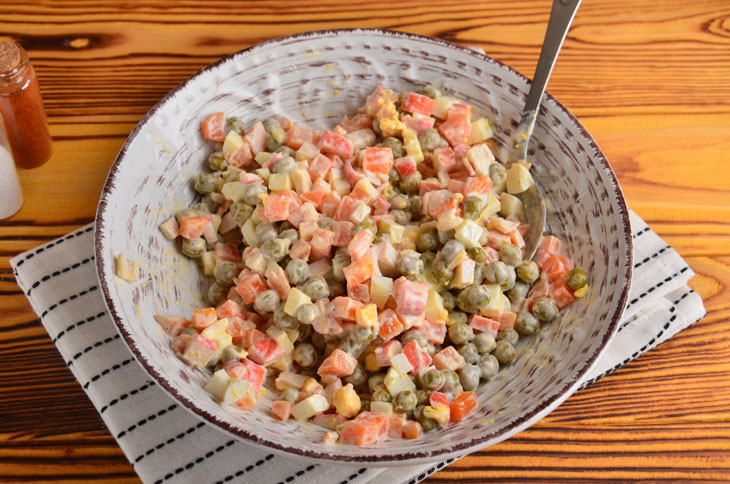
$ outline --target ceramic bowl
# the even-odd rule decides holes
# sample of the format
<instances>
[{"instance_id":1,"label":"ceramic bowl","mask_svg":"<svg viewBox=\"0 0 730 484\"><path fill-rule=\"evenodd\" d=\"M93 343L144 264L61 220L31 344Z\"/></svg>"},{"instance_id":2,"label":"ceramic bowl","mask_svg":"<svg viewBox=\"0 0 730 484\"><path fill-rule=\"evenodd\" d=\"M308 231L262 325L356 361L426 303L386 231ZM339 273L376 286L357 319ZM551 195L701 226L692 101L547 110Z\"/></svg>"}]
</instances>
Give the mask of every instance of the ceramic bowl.
<instances>
[{"instance_id":1,"label":"ceramic bowl","mask_svg":"<svg viewBox=\"0 0 730 484\"><path fill-rule=\"evenodd\" d=\"M321 443L322 429L309 424L276 421L268 415L272 396L260 398L258 406L247 412L230 410L217 404L202 388L210 374L186 365L169 348L169 339L152 319L155 314L188 316L202 304L207 285L196 265L178 252L174 243L163 238L157 226L196 197L188 180L201 169L212 147L199 134L200 120L217 110L240 117L248 123L282 113L314 129L332 128L344 113L352 114L378 83L400 91L416 90L430 83L473 106L475 112L491 120L500 149L496 157L506 160L508 142L516 127L528 88L528 80L512 69L480 53L441 40L394 32L371 30L340 30L300 34L259 44L210 65L168 93L143 117L120 151L104 187L96 220L96 262L106 304L127 345L152 378L183 406L222 431L282 453L330 463L366 463L378 466L409 465L463 455L503 440L535 423L572 394L615 332L626 300L631 276L632 246L627 208L614 172L588 132L566 108L547 94L541 109L530 148L535 179L549 201L547 231L560 237L577 266L585 268L593 281L586 297L575 302L562 316L532 337L521 339L516 360L478 392L479 411L468 419L414 440L385 441L371 449ZM114 277L114 256L121 253L141 265L140 281L130 284Z\"/></svg>"}]
</instances>

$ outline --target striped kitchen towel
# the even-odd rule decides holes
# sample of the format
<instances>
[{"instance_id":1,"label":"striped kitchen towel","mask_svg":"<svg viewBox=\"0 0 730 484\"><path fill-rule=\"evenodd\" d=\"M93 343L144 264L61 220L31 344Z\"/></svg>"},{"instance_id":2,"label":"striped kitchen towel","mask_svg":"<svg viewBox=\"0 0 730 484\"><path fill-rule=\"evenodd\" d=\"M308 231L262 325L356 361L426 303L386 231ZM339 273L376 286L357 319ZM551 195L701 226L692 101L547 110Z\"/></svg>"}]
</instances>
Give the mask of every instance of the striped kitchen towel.
<instances>
[{"instance_id":1,"label":"striped kitchen towel","mask_svg":"<svg viewBox=\"0 0 730 484\"><path fill-rule=\"evenodd\" d=\"M452 462L386 469L342 467L306 463L254 447L215 428L183 408L156 384L137 362L123 342L105 307L96 277L93 252L93 225L88 225L60 239L19 255L11 261L17 281L68 365L141 478L145 483L220 483L236 481L258 483L330 483L359 484L377 481L415 484ZM632 212L631 216L634 244L634 277L625 314L619 332L584 380L584 387L620 367L702 318L705 313L701 298L686 285L694 273L681 257Z\"/></svg>"}]
</instances>

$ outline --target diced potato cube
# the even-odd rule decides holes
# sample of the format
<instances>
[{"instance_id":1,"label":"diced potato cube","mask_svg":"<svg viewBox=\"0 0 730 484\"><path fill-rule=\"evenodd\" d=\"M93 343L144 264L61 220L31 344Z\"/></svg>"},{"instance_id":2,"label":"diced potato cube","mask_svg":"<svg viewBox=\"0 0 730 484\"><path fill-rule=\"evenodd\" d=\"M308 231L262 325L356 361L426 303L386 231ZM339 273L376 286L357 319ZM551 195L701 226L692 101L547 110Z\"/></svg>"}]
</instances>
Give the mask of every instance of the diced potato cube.
<instances>
[{"instance_id":1,"label":"diced potato cube","mask_svg":"<svg viewBox=\"0 0 730 484\"><path fill-rule=\"evenodd\" d=\"M370 328L375 326L378 322L377 307L376 305L371 303L356 309L356 321L358 325Z\"/></svg>"},{"instance_id":2,"label":"diced potato cube","mask_svg":"<svg viewBox=\"0 0 730 484\"><path fill-rule=\"evenodd\" d=\"M454 100L446 96L440 96L435 99L436 103L432 111L433 116L439 119L445 119L447 112L454 104Z\"/></svg>"},{"instance_id":3,"label":"diced potato cube","mask_svg":"<svg viewBox=\"0 0 730 484\"><path fill-rule=\"evenodd\" d=\"M275 381L275 386L278 390L282 391L288 388L292 388L301 389L310 377L296 373L290 372L281 372L278 376Z\"/></svg>"},{"instance_id":4,"label":"diced potato cube","mask_svg":"<svg viewBox=\"0 0 730 484\"><path fill-rule=\"evenodd\" d=\"M418 163L424 161L424 157L418 138L415 133L412 132L405 136L404 137L403 142L403 146L406 151L407 155L411 157Z\"/></svg>"},{"instance_id":5,"label":"diced potato cube","mask_svg":"<svg viewBox=\"0 0 730 484\"><path fill-rule=\"evenodd\" d=\"M220 402L224 405L229 405L235 402L244 396L252 387L252 383L246 380L235 378L229 378L229 379Z\"/></svg>"},{"instance_id":6,"label":"diced potato cube","mask_svg":"<svg viewBox=\"0 0 730 484\"><path fill-rule=\"evenodd\" d=\"M371 208L364 203L360 203L353 212L350 217L350 221L356 224L360 223L371 213Z\"/></svg>"},{"instance_id":7,"label":"diced potato cube","mask_svg":"<svg viewBox=\"0 0 730 484\"><path fill-rule=\"evenodd\" d=\"M350 193L350 184L344 179L337 179L330 183L333 190L341 196L345 196Z\"/></svg>"},{"instance_id":8,"label":"diced potato cube","mask_svg":"<svg viewBox=\"0 0 730 484\"><path fill-rule=\"evenodd\" d=\"M116 259L116 275L120 278L127 282L136 282L139 278L139 267L137 262L132 262L127 260L125 254L119 254Z\"/></svg>"},{"instance_id":9,"label":"diced potato cube","mask_svg":"<svg viewBox=\"0 0 730 484\"><path fill-rule=\"evenodd\" d=\"M292 409L292 416L298 421L305 421L314 416L315 414L323 412L330 408L330 404L324 396L317 394L315 394L308 397L295 405Z\"/></svg>"},{"instance_id":10,"label":"diced potato cube","mask_svg":"<svg viewBox=\"0 0 730 484\"><path fill-rule=\"evenodd\" d=\"M284 311L289 315L294 316L298 308L302 305L312 303L311 298L302 291L296 287L291 289L289 295L287 299L284 307Z\"/></svg>"},{"instance_id":11,"label":"diced potato cube","mask_svg":"<svg viewBox=\"0 0 730 484\"><path fill-rule=\"evenodd\" d=\"M205 385L204 389L219 401L222 400L223 396L229 381L229 377L227 373L224 369L220 369L214 373L209 382Z\"/></svg>"},{"instance_id":12,"label":"diced potato cube","mask_svg":"<svg viewBox=\"0 0 730 484\"><path fill-rule=\"evenodd\" d=\"M263 165L268 161L271 156L271 153L264 151L262 151L255 155L254 159L259 165Z\"/></svg>"},{"instance_id":13,"label":"diced potato cube","mask_svg":"<svg viewBox=\"0 0 730 484\"><path fill-rule=\"evenodd\" d=\"M452 280L451 285L452 288L462 288L467 286L473 284L475 271L475 261L467 258L463 260L456 266Z\"/></svg>"},{"instance_id":14,"label":"diced potato cube","mask_svg":"<svg viewBox=\"0 0 730 484\"><path fill-rule=\"evenodd\" d=\"M516 194L521 193L528 189L532 185L533 181L528 169L523 165L519 163L514 163L507 171L506 187L509 194Z\"/></svg>"},{"instance_id":15,"label":"diced potato cube","mask_svg":"<svg viewBox=\"0 0 730 484\"><path fill-rule=\"evenodd\" d=\"M486 217L491 216L499 212L501 208L500 200L492 193L490 191L487 195L487 204L483 213L482 218Z\"/></svg>"},{"instance_id":16,"label":"diced potato cube","mask_svg":"<svg viewBox=\"0 0 730 484\"><path fill-rule=\"evenodd\" d=\"M471 220L467 219L455 230L455 239L463 243L467 249L479 246L479 242L484 230L480 225Z\"/></svg>"},{"instance_id":17,"label":"diced potato cube","mask_svg":"<svg viewBox=\"0 0 730 484\"><path fill-rule=\"evenodd\" d=\"M224 141L222 151L224 155L234 152L241 148L245 143L244 139L235 131L231 130L228 133Z\"/></svg>"},{"instance_id":18,"label":"diced potato cube","mask_svg":"<svg viewBox=\"0 0 730 484\"><path fill-rule=\"evenodd\" d=\"M268 185L268 182L270 174L270 170L267 168L262 168L255 170L255 172L259 177L261 177L264 182Z\"/></svg>"},{"instance_id":19,"label":"diced potato cube","mask_svg":"<svg viewBox=\"0 0 730 484\"><path fill-rule=\"evenodd\" d=\"M271 130L271 135L276 143L280 144L284 144L287 139L287 135L286 131L277 124Z\"/></svg>"},{"instance_id":20,"label":"diced potato cube","mask_svg":"<svg viewBox=\"0 0 730 484\"><path fill-rule=\"evenodd\" d=\"M465 220L457 215L456 209L450 209L440 214L437 220L437 226L438 230L443 231L447 231L458 228L463 222Z\"/></svg>"},{"instance_id":21,"label":"diced potato cube","mask_svg":"<svg viewBox=\"0 0 730 484\"><path fill-rule=\"evenodd\" d=\"M200 260L200 264L203 271L204 275L209 276L214 276L214 271L216 264L215 256L213 251L207 251L202 254Z\"/></svg>"},{"instance_id":22,"label":"diced potato cube","mask_svg":"<svg viewBox=\"0 0 730 484\"><path fill-rule=\"evenodd\" d=\"M333 399L335 408L337 413L347 418L351 418L357 415L361 408L361 402L360 398L355 391L352 384L349 383L335 391Z\"/></svg>"},{"instance_id":23,"label":"diced potato cube","mask_svg":"<svg viewBox=\"0 0 730 484\"><path fill-rule=\"evenodd\" d=\"M266 332L269 336L277 342L285 351L287 355L293 351L294 347L285 330L275 326L271 326Z\"/></svg>"},{"instance_id":24,"label":"diced potato cube","mask_svg":"<svg viewBox=\"0 0 730 484\"><path fill-rule=\"evenodd\" d=\"M370 411L381 414L391 415L393 412L393 406L391 402L377 401L379 402L371 402L370 407Z\"/></svg>"},{"instance_id":25,"label":"diced potato cube","mask_svg":"<svg viewBox=\"0 0 730 484\"><path fill-rule=\"evenodd\" d=\"M418 230L412 228L406 229L404 228L399 242L393 242L393 238L391 233L391 241L394 245L399 244L399 251L410 250L416 250L416 241L418 237Z\"/></svg>"},{"instance_id":26,"label":"diced potato cube","mask_svg":"<svg viewBox=\"0 0 730 484\"><path fill-rule=\"evenodd\" d=\"M502 309L504 305L504 301L502 297L506 298L503 294L499 285L497 284L485 284L484 287L486 287L488 296L488 303L485 309ZM511 306L510 304L507 310L511 310ZM509 300L507 297L507 303L509 304Z\"/></svg>"},{"instance_id":27,"label":"diced potato cube","mask_svg":"<svg viewBox=\"0 0 730 484\"><path fill-rule=\"evenodd\" d=\"M446 321L449 312L443 307L443 299L437 291L433 289L429 289L427 303L425 311L425 318L432 321Z\"/></svg>"},{"instance_id":28,"label":"diced potato cube","mask_svg":"<svg viewBox=\"0 0 730 484\"><path fill-rule=\"evenodd\" d=\"M370 296L371 300L379 309L383 309L392 291L393 283L393 279L385 276L373 276L371 280L370 291Z\"/></svg>"},{"instance_id":29,"label":"diced potato cube","mask_svg":"<svg viewBox=\"0 0 730 484\"><path fill-rule=\"evenodd\" d=\"M364 177L357 182L353 188L353 191L360 191L367 194L369 198L368 203L372 202L374 200L378 197L379 193L375 187L372 184L368 178Z\"/></svg>"},{"instance_id":30,"label":"diced potato cube","mask_svg":"<svg viewBox=\"0 0 730 484\"><path fill-rule=\"evenodd\" d=\"M299 229L299 236L300 240L308 241L312 239L314 233L319 227L316 222L305 222L300 224Z\"/></svg>"},{"instance_id":31,"label":"diced potato cube","mask_svg":"<svg viewBox=\"0 0 730 484\"><path fill-rule=\"evenodd\" d=\"M495 158L488 146L485 144L479 144L472 147L467 151L466 156L474 169L479 176L489 176L489 168L491 164L495 162Z\"/></svg>"},{"instance_id":32,"label":"diced potato cube","mask_svg":"<svg viewBox=\"0 0 730 484\"><path fill-rule=\"evenodd\" d=\"M391 367L395 368L398 372L404 375L413 371L413 367L404 353L399 353L391 358Z\"/></svg>"},{"instance_id":33,"label":"diced potato cube","mask_svg":"<svg viewBox=\"0 0 730 484\"><path fill-rule=\"evenodd\" d=\"M389 237L392 244L395 245L401 243L403 236L405 230L403 226L394 222L383 220L380 224L379 228L380 232Z\"/></svg>"},{"instance_id":34,"label":"diced potato cube","mask_svg":"<svg viewBox=\"0 0 730 484\"><path fill-rule=\"evenodd\" d=\"M513 195L504 192L501 196L501 208L499 214L504 217L513 217L518 215L522 212L523 204L521 200Z\"/></svg>"},{"instance_id":35,"label":"diced potato cube","mask_svg":"<svg viewBox=\"0 0 730 484\"><path fill-rule=\"evenodd\" d=\"M407 390L415 391L416 387L415 385L408 375L403 374L391 366L388 371L384 380L384 383L388 391L392 395L396 395L402 391Z\"/></svg>"},{"instance_id":36,"label":"diced potato cube","mask_svg":"<svg viewBox=\"0 0 730 484\"><path fill-rule=\"evenodd\" d=\"M291 174L291 179L295 187L296 193L302 194L310 191L312 187L311 177L306 169L299 169Z\"/></svg>"},{"instance_id":37,"label":"diced potato cube","mask_svg":"<svg viewBox=\"0 0 730 484\"><path fill-rule=\"evenodd\" d=\"M274 361L267 365L268 367L273 368L282 372L289 372L293 371L294 367L294 361L292 355L284 355L274 360Z\"/></svg>"},{"instance_id":38,"label":"diced potato cube","mask_svg":"<svg viewBox=\"0 0 730 484\"><path fill-rule=\"evenodd\" d=\"M318 147L313 144L309 142L305 141L301 146L295 153L295 161L305 161L310 160L316 156L320 151Z\"/></svg>"},{"instance_id":39,"label":"diced potato cube","mask_svg":"<svg viewBox=\"0 0 730 484\"><path fill-rule=\"evenodd\" d=\"M329 431L324 433L322 440L323 443L327 445L334 445L336 444L339 437L339 434L335 431Z\"/></svg>"},{"instance_id":40,"label":"diced potato cube","mask_svg":"<svg viewBox=\"0 0 730 484\"><path fill-rule=\"evenodd\" d=\"M177 221L175 217L171 217L168 219L159 226L159 228L165 238L169 240L174 240L179 234L179 226Z\"/></svg>"},{"instance_id":41,"label":"diced potato cube","mask_svg":"<svg viewBox=\"0 0 730 484\"><path fill-rule=\"evenodd\" d=\"M471 133L469 139L469 144L476 144L484 141L488 139L493 137L494 133L488 122L486 118L481 118L471 123Z\"/></svg>"},{"instance_id":42,"label":"diced potato cube","mask_svg":"<svg viewBox=\"0 0 730 484\"><path fill-rule=\"evenodd\" d=\"M270 191L277 193L286 190L292 190L292 184L290 176L288 173L273 173L269 176L268 185Z\"/></svg>"},{"instance_id":43,"label":"diced potato cube","mask_svg":"<svg viewBox=\"0 0 730 484\"><path fill-rule=\"evenodd\" d=\"M220 334L225 333L226 329L228 326L229 322L227 318L223 318L218 320L212 324L206 327L200 334L205 337L211 339Z\"/></svg>"},{"instance_id":44,"label":"diced potato cube","mask_svg":"<svg viewBox=\"0 0 730 484\"><path fill-rule=\"evenodd\" d=\"M253 247L257 246L259 242L259 239L256 233L254 224L252 218L249 218L244 224L241 230L244 240L248 246Z\"/></svg>"}]
</instances>

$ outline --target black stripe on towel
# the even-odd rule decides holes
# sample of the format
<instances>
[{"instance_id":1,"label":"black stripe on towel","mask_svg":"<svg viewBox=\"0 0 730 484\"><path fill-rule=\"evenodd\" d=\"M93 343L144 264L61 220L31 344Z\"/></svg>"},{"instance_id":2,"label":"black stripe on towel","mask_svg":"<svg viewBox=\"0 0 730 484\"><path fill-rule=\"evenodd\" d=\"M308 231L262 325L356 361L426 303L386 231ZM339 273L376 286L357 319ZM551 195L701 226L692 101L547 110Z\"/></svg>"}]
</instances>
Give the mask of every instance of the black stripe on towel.
<instances>
[{"instance_id":1,"label":"black stripe on towel","mask_svg":"<svg viewBox=\"0 0 730 484\"><path fill-rule=\"evenodd\" d=\"M148 416L138 421L116 435L115 439L119 439L138 428L143 426L159 417L168 413L178 408L178 404L172 404L166 408L162 409L154 414Z\"/></svg>"},{"instance_id":2,"label":"black stripe on towel","mask_svg":"<svg viewBox=\"0 0 730 484\"><path fill-rule=\"evenodd\" d=\"M162 442L151 448L150 448L145 452L136 457L133 462L135 465L145 458L157 451L170 444L191 434L207 424L204 422L199 422L199 423L178 434L175 436L170 438L164 442Z\"/></svg>"},{"instance_id":3,"label":"black stripe on towel","mask_svg":"<svg viewBox=\"0 0 730 484\"><path fill-rule=\"evenodd\" d=\"M107 369L96 375L89 380L82 386L85 391L90 385L92 383L98 380L102 377L125 366L134 361L134 358L130 358L119 363Z\"/></svg>"},{"instance_id":4,"label":"black stripe on towel","mask_svg":"<svg viewBox=\"0 0 730 484\"><path fill-rule=\"evenodd\" d=\"M154 484L160 484L185 471L190 469L196 465L229 447L235 444L235 440L230 440L222 445L221 445L214 450L207 453L203 456L196 459L183 466L176 468L174 471L167 474L161 479L156 480Z\"/></svg>"},{"instance_id":5,"label":"black stripe on towel","mask_svg":"<svg viewBox=\"0 0 730 484\"><path fill-rule=\"evenodd\" d=\"M120 334L116 334L112 336L88 346L74 355L71 360L66 363L69 367L78 359L85 354L92 350L109 343L114 341L120 338Z\"/></svg>"},{"instance_id":6,"label":"black stripe on towel","mask_svg":"<svg viewBox=\"0 0 730 484\"><path fill-rule=\"evenodd\" d=\"M302 475L315 469L318 465L319 464L313 464L311 465L310 465L304 469L300 470L281 481L277 484L286 484L290 483L296 479L298 477L302 476Z\"/></svg>"},{"instance_id":7,"label":"black stripe on towel","mask_svg":"<svg viewBox=\"0 0 730 484\"><path fill-rule=\"evenodd\" d=\"M72 295L60 300L56 303L52 305L41 314L41 318L45 317L46 315L60 306L76 299L87 294L98 290L98 286L91 286L91 287L79 293Z\"/></svg>"},{"instance_id":8,"label":"black stripe on towel","mask_svg":"<svg viewBox=\"0 0 730 484\"><path fill-rule=\"evenodd\" d=\"M269 461L275 457L273 454L270 454L265 456L265 457L241 470L240 470L233 474L227 476L221 480L218 481L214 484L223 484L229 482L238 477L246 473L251 471L257 467L258 467Z\"/></svg>"},{"instance_id":9,"label":"black stripe on towel","mask_svg":"<svg viewBox=\"0 0 730 484\"><path fill-rule=\"evenodd\" d=\"M145 384L138 388L134 389L115 398L105 405L99 410L102 415L106 410L120 402L125 400L131 396L142 392L151 387L155 385L155 382L148 380Z\"/></svg>"},{"instance_id":10,"label":"black stripe on towel","mask_svg":"<svg viewBox=\"0 0 730 484\"><path fill-rule=\"evenodd\" d=\"M686 266L676 273L672 274L648 289L635 298L630 301L627 305L625 309L627 309L651 293L665 284L671 281L688 270L689 270L689 266Z\"/></svg>"},{"instance_id":11,"label":"black stripe on towel","mask_svg":"<svg viewBox=\"0 0 730 484\"><path fill-rule=\"evenodd\" d=\"M55 277L65 274L82 266L94 260L94 256L91 256L69 266L65 267L50 274L44 276L40 279L31 284L31 287L26 291L26 296L30 296L33 289L37 288L43 283Z\"/></svg>"},{"instance_id":12,"label":"black stripe on towel","mask_svg":"<svg viewBox=\"0 0 730 484\"><path fill-rule=\"evenodd\" d=\"M66 328L58 333L54 339L53 337L52 343L55 344L59 339L72 330L85 324L93 321L105 315L106 314L105 310L99 313L84 320L77 321L77 322L70 325Z\"/></svg>"},{"instance_id":13,"label":"black stripe on towel","mask_svg":"<svg viewBox=\"0 0 730 484\"><path fill-rule=\"evenodd\" d=\"M70 234L60 239L45 246L41 247L30 253L22 259L17 262L16 267L20 267L28 260L32 258L36 255L41 253L48 249L61 244L64 242L85 234L94 230L94 224L84 229Z\"/></svg>"}]
</instances>

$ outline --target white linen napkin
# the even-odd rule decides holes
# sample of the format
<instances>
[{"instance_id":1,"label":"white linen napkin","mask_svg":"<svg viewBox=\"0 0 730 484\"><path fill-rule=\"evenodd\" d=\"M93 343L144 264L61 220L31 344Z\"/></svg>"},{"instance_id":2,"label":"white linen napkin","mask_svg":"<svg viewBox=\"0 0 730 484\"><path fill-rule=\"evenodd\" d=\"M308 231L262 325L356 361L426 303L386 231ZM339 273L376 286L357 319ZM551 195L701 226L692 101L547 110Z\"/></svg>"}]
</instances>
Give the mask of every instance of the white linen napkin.
<instances>
[{"instance_id":1,"label":"white linen napkin","mask_svg":"<svg viewBox=\"0 0 730 484\"><path fill-rule=\"evenodd\" d=\"M359 468L311 464L262 450L219 430L183 408L156 384L137 362L122 340L105 307L94 268L93 225L88 225L64 237L19 255L11 260L16 279L63 357L140 477L146 483L222 483L236 481L263 483L324 483L363 484L386 478L388 483L416 484L453 461L397 468ZM680 256L654 233L638 216L631 212L634 244L634 275L628 303L619 332L585 378L584 387L620 367L704 317L705 313L701 298L685 284L694 273Z\"/></svg>"}]
</instances>

